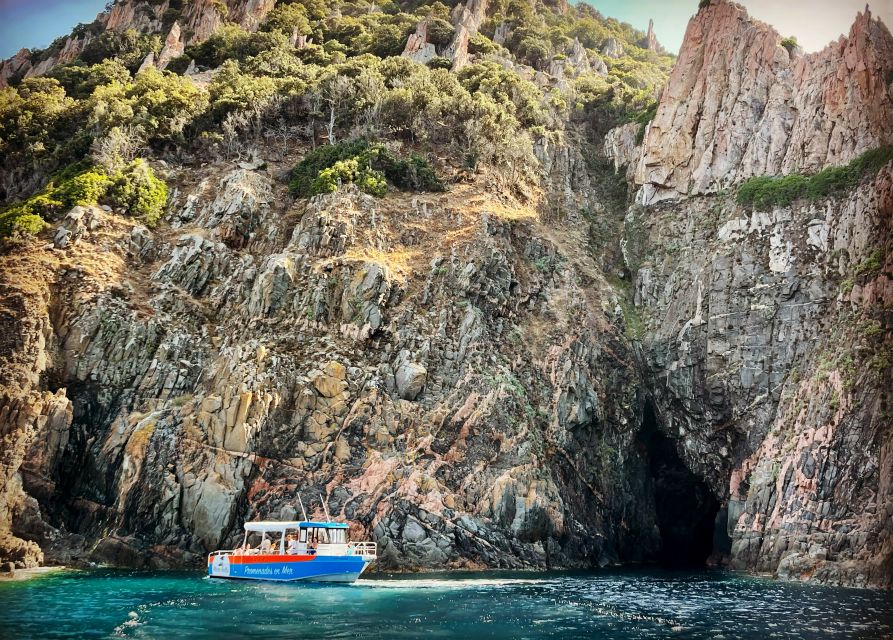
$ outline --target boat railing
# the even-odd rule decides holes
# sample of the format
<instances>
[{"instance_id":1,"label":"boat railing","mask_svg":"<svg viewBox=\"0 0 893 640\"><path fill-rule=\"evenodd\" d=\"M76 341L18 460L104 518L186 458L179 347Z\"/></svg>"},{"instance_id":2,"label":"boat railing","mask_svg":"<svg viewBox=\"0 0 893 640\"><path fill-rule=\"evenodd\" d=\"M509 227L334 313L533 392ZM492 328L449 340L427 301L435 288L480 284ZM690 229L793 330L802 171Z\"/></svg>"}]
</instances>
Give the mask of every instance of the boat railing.
<instances>
[{"instance_id":1,"label":"boat railing","mask_svg":"<svg viewBox=\"0 0 893 640\"><path fill-rule=\"evenodd\" d=\"M361 542L352 542L348 543L348 552L350 555L377 556L377 544L374 542L365 541Z\"/></svg>"}]
</instances>

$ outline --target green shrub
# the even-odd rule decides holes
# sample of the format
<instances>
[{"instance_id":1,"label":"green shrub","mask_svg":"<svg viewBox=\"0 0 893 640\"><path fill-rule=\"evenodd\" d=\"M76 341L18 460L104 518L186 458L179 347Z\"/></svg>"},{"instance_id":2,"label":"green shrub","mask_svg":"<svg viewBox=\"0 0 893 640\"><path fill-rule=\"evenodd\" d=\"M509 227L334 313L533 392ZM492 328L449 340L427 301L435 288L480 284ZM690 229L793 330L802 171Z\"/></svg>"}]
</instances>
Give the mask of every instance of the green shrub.
<instances>
[{"instance_id":1,"label":"green shrub","mask_svg":"<svg viewBox=\"0 0 893 640\"><path fill-rule=\"evenodd\" d=\"M435 45L439 51L448 46L455 32L454 26L445 20L438 18L431 18L428 22L427 30L429 42Z\"/></svg>"},{"instance_id":2,"label":"green shrub","mask_svg":"<svg viewBox=\"0 0 893 640\"><path fill-rule=\"evenodd\" d=\"M49 225L39 216L32 214L26 214L20 216L14 221L12 231L13 235L19 234L24 235L35 235L46 229Z\"/></svg>"},{"instance_id":3,"label":"green shrub","mask_svg":"<svg viewBox=\"0 0 893 640\"><path fill-rule=\"evenodd\" d=\"M142 159L137 159L113 176L109 197L120 207L128 211L130 215L141 217L148 226L155 226L162 215L168 196L168 190L165 182L156 177L151 167Z\"/></svg>"},{"instance_id":4,"label":"green shrub","mask_svg":"<svg viewBox=\"0 0 893 640\"><path fill-rule=\"evenodd\" d=\"M843 193L857 187L865 178L873 178L882 167L893 159L893 147L881 147L864 153L846 165L837 167L829 167L811 176L796 174L778 177L759 176L746 180L738 187L737 198L738 203L763 208L773 206L787 206L795 200L802 198L813 200Z\"/></svg>"},{"instance_id":5,"label":"green shrub","mask_svg":"<svg viewBox=\"0 0 893 640\"><path fill-rule=\"evenodd\" d=\"M383 173L362 163L368 161L368 156L357 156L349 159L336 161L332 166L322 170L311 185L309 195L335 192L341 184L353 182L363 191L377 197L385 196L387 190L387 183Z\"/></svg>"},{"instance_id":6,"label":"green shrub","mask_svg":"<svg viewBox=\"0 0 893 640\"><path fill-rule=\"evenodd\" d=\"M348 159L336 161L333 165L320 171L311 184L308 195L314 195L322 193L328 193L336 191L339 186L344 183L352 182L357 175L358 171L358 159L356 157Z\"/></svg>"},{"instance_id":7,"label":"green shrub","mask_svg":"<svg viewBox=\"0 0 893 640\"><path fill-rule=\"evenodd\" d=\"M855 271L855 275L865 275L872 276L879 272L881 268L883 260L883 255L881 250L877 249L870 254L866 259L856 266Z\"/></svg>"},{"instance_id":8,"label":"green shrub","mask_svg":"<svg viewBox=\"0 0 893 640\"><path fill-rule=\"evenodd\" d=\"M361 170L355 180L358 187L364 192L377 197L383 197L387 192L387 182L383 173L379 171L368 167Z\"/></svg>"},{"instance_id":9,"label":"green shrub","mask_svg":"<svg viewBox=\"0 0 893 640\"><path fill-rule=\"evenodd\" d=\"M293 194L300 197L308 197L313 194L311 190L313 184L320 172L332 166L338 161L353 157L364 151L369 145L361 140L320 147L310 152L293 168L290 189Z\"/></svg>"},{"instance_id":10,"label":"green shrub","mask_svg":"<svg viewBox=\"0 0 893 640\"><path fill-rule=\"evenodd\" d=\"M122 32L107 30L87 42L79 57L86 64L95 65L112 58L117 60L131 71L135 72L148 54L152 52L156 55L162 50L162 41L158 35L144 35L133 29L128 29Z\"/></svg>"},{"instance_id":11,"label":"green shrub","mask_svg":"<svg viewBox=\"0 0 893 640\"><path fill-rule=\"evenodd\" d=\"M15 206L0 213L0 239L18 234L27 235L35 235L48 226L46 222L39 215L28 212L28 208L23 204Z\"/></svg>"},{"instance_id":12,"label":"green shrub","mask_svg":"<svg viewBox=\"0 0 893 640\"><path fill-rule=\"evenodd\" d=\"M372 158L371 165L382 171L387 178L399 189L407 191L427 191L440 192L445 190L445 186L436 175L430 165L425 159L413 154L407 159L397 158L380 145L376 145L368 151Z\"/></svg>"},{"instance_id":13,"label":"green shrub","mask_svg":"<svg viewBox=\"0 0 893 640\"><path fill-rule=\"evenodd\" d=\"M795 36L789 36L781 40L781 45L791 54L795 48L796 49L798 45L798 42Z\"/></svg>"},{"instance_id":14,"label":"green shrub","mask_svg":"<svg viewBox=\"0 0 893 640\"><path fill-rule=\"evenodd\" d=\"M363 140L358 140L319 148L307 154L293 170L290 188L294 196L305 197L335 191L340 183L355 182L362 191L380 197L386 193L388 180L401 190L426 191L444 191L445 187L426 160L413 154L408 159L396 157L383 146Z\"/></svg>"},{"instance_id":15,"label":"green shrub","mask_svg":"<svg viewBox=\"0 0 893 640\"><path fill-rule=\"evenodd\" d=\"M452 66L452 61L448 58L436 56L427 62L427 66L432 69L444 69L449 70Z\"/></svg>"},{"instance_id":16,"label":"green shrub","mask_svg":"<svg viewBox=\"0 0 893 640\"><path fill-rule=\"evenodd\" d=\"M494 43L490 38L480 33L470 37L468 43L468 51L473 55L480 55L493 54L499 52L499 46Z\"/></svg>"},{"instance_id":17,"label":"green shrub","mask_svg":"<svg viewBox=\"0 0 893 640\"><path fill-rule=\"evenodd\" d=\"M53 195L67 207L93 205L97 203L106 193L112 182L103 170L96 168L79 174L61 184L55 191Z\"/></svg>"},{"instance_id":18,"label":"green shrub","mask_svg":"<svg viewBox=\"0 0 893 640\"><path fill-rule=\"evenodd\" d=\"M310 34L310 25L305 7L298 3L292 4L282 4L280 3L272 9L268 15L262 29L271 31L277 30L281 31L290 36L296 28L298 34Z\"/></svg>"}]
</instances>

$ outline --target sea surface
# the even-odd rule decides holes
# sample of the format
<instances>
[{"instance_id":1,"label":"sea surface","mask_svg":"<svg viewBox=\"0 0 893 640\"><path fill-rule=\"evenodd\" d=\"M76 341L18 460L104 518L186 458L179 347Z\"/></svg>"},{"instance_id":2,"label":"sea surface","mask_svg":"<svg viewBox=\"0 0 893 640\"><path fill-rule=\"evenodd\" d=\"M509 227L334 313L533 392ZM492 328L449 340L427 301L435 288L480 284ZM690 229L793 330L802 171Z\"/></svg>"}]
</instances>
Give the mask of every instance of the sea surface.
<instances>
[{"instance_id":1,"label":"sea surface","mask_svg":"<svg viewBox=\"0 0 893 640\"><path fill-rule=\"evenodd\" d=\"M351 585L286 584L215 580L194 572L139 572L99 570L57 572L21 582L0 582L0 638L154 638L158 639L299 638L593 638L616 639L667 638L893 638L893 594L883 591L846 589L786 583L722 572L675 572L654 570L587 573L466 573L374 576Z\"/></svg>"}]
</instances>

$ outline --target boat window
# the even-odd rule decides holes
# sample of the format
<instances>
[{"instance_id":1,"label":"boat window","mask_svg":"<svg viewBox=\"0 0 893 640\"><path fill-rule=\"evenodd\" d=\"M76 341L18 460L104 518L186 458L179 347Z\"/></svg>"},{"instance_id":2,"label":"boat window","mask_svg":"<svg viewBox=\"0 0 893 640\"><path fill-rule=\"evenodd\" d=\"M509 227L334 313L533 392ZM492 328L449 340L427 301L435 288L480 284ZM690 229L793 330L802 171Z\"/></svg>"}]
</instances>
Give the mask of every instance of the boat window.
<instances>
[{"instance_id":1,"label":"boat window","mask_svg":"<svg viewBox=\"0 0 893 640\"><path fill-rule=\"evenodd\" d=\"M335 529L330 531L330 536L332 544L343 544L347 542L346 537L346 529Z\"/></svg>"}]
</instances>

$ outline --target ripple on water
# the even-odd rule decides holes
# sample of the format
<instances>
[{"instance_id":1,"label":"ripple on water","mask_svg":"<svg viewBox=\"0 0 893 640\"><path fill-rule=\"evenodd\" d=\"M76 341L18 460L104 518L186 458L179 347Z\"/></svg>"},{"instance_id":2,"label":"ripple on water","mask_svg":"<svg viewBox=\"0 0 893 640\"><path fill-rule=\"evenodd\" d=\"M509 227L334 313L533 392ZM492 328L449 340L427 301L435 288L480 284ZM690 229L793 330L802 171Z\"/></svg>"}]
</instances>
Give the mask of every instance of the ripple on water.
<instances>
[{"instance_id":1,"label":"ripple on water","mask_svg":"<svg viewBox=\"0 0 893 640\"><path fill-rule=\"evenodd\" d=\"M350 585L287 584L209 580L197 574L100 571L55 574L31 581L0 586L0 628L6 638L237 638L252 634L268 638L418 638L573 638L595 636L610 639L691 638L883 638L893 635L893 599L889 593L781 583L720 572L665 572L659 571L528 574L483 573L376 577Z\"/></svg>"}]
</instances>

